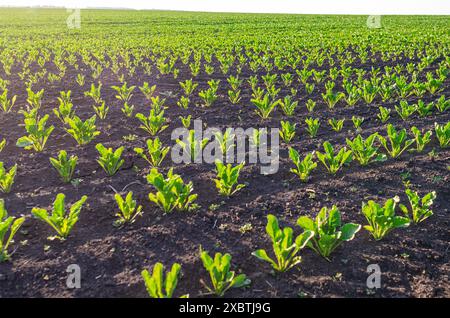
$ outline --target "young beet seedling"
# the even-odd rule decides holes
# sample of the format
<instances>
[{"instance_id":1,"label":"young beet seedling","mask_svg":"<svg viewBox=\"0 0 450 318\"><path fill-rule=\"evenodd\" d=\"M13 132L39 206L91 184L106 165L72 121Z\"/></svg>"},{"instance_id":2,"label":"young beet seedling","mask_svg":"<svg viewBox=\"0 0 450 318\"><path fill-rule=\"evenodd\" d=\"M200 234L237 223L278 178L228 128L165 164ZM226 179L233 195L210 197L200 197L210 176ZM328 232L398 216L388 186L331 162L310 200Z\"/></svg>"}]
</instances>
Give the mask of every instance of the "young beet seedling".
<instances>
[{"instance_id":1,"label":"young beet seedling","mask_svg":"<svg viewBox=\"0 0 450 318\"><path fill-rule=\"evenodd\" d=\"M399 201L399 196L387 200L383 206L371 200L366 203L363 202L362 208L362 212L369 224L363 227L371 233L375 240L380 240L385 237L388 233L394 229L408 227L410 223L409 218L395 215L395 209L396 205Z\"/></svg>"},{"instance_id":2,"label":"young beet seedling","mask_svg":"<svg viewBox=\"0 0 450 318\"><path fill-rule=\"evenodd\" d=\"M4 200L0 198L0 263L9 260L11 256L8 252L8 248L13 241L15 235L25 220L25 217L16 218L8 215L7 211L5 208ZM9 229L9 236L5 236L8 231Z\"/></svg>"},{"instance_id":3,"label":"young beet seedling","mask_svg":"<svg viewBox=\"0 0 450 318\"><path fill-rule=\"evenodd\" d=\"M378 138L380 142L392 158L397 158L408 148L414 143L414 140L407 140L407 136L406 129L398 130L397 132L392 124L388 124L387 129L387 139L379 134ZM390 145L388 145L388 140L389 142Z\"/></svg>"},{"instance_id":4,"label":"young beet seedling","mask_svg":"<svg viewBox=\"0 0 450 318\"><path fill-rule=\"evenodd\" d=\"M17 164L10 168L9 172L7 172L6 168L5 170L4 163L0 161L0 191L4 193L8 193L11 191L12 185L13 185L17 170Z\"/></svg>"},{"instance_id":5,"label":"young beet seedling","mask_svg":"<svg viewBox=\"0 0 450 318\"><path fill-rule=\"evenodd\" d=\"M53 205L53 210L50 216L46 209L36 208L36 207L32 209L32 215L38 219L42 220L48 224L57 232L57 236L50 238L57 238L61 240L65 240L70 233L73 227L78 221L80 212L83 205L87 199L87 196L83 196L80 200L71 205L70 210L68 214L66 214L65 201L65 195L61 193L57 195Z\"/></svg>"},{"instance_id":6,"label":"young beet seedling","mask_svg":"<svg viewBox=\"0 0 450 318\"><path fill-rule=\"evenodd\" d=\"M288 121L281 121L281 129L279 133L281 138L287 143L289 143L295 136L296 124L292 124Z\"/></svg>"},{"instance_id":7,"label":"young beet seedling","mask_svg":"<svg viewBox=\"0 0 450 318\"><path fill-rule=\"evenodd\" d=\"M200 140L196 138L195 134L195 130L190 130L186 140L184 141L177 139L176 142L190 158L191 162L194 163L196 159L206 145L209 141L208 137Z\"/></svg>"},{"instance_id":8,"label":"young beet seedling","mask_svg":"<svg viewBox=\"0 0 450 318\"><path fill-rule=\"evenodd\" d=\"M440 125L436 123L435 124L435 132L441 148L446 148L450 146L450 121L445 124Z\"/></svg>"},{"instance_id":9,"label":"young beet seedling","mask_svg":"<svg viewBox=\"0 0 450 318\"><path fill-rule=\"evenodd\" d=\"M177 263L174 263L170 271L166 273L164 278L164 265L158 262L154 265L152 274L150 275L149 271L145 269L141 272L149 297L154 298L172 298L174 292L177 286L180 273L181 269L181 265ZM189 297L189 295L184 295L180 298L185 298Z\"/></svg>"},{"instance_id":10,"label":"young beet seedling","mask_svg":"<svg viewBox=\"0 0 450 318\"><path fill-rule=\"evenodd\" d=\"M136 200L133 200L133 192L129 191L124 201L120 194L116 193L115 195L115 199L120 211L116 215L119 219L114 222L114 226L119 226L123 225L127 223L133 223L137 216L141 215L142 211L142 205L137 206Z\"/></svg>"},{"instance_id":11,"label":"young beet seedling","mask_svg":"<svg viewBox=\"0 0 450 318\"><path fill-rule=\"evenodd\" d=\"M301 256L298 256L299 251L305 247L310 239L314 236L314 231L306 231L299 235L294 240L292 228L288 227L281 229L279 227L277 218L273 215L269 214L267 217L268 221L266 228L266 231L272 241L273 251L275 255L275 261L269 257L264 249L259 249L251 254L255 256L259 259L270 263L273 269L277 272L285 272L301 262Z\"/></svg>"},{"instance_id":12,"label":"young beet seedling","mask_svg":"<svg viewBox=\"0 0 450 318\"><path fill-rule=\"evenodd\" d=\"M346 142L353 154L353 157L363 166L365 166L372 162L378 161L382 161L386 160L386 156L383 154L378 154L378 148L374 146L374 143L379 134L375 133L369 136L364 141L363 136L359 135L352 140L346 138Z\"/></svg>"},{"instance_id":13,"label":"young beet seedling","mask_svg":"<svg viewBox=\"0 0 450 318\"><path fill-rule=\"evenodd\" d=\"M414 149L418 152L422 152L427 144L431 141L432 131L428 131L424 133L421 132L417 127L413 126L411 130L414 136L414 138L416 145L416 149Z\"/></svg>"},{"instance_id":14,"label":"young beet seedling","mask_svg":"<svg viewBox=\"0 0 450 318\"><path fill-rule=\"evenodd\" d=\"M151 135L153 136L164 130L168 127L168 125L164 125L166 121L166 119L164 116L164 112L163 110L158 113L155 109L151 109L148 116L146 116L141 113L137 113L135 116L141 123L141 124L140 128L147 132Z\"/></svg>"},{"instance_id":15,"label":"young beet seedling","mask_svg":"<svg viewBox=\"0 0 450 318\"><path fill-rule=\"evenodd\" d=\"M165 178L156 168L152 168L150 172L147 176L148 183L154 186L157 191L155 194L149 192L149 200L159 206L165 213L169 213L176 209L181 211L185 211L196 206L192 203L197 199L197 194L191 194L193 190L193 183L191 182L185 184L181 177L173 173L173 168L171 168Z\"/></svg>"},{"instance_id":16,"label":"young beet seedling","mask_svg":"<svg viewBox=\"0 0 450 318\"><path fill-rule=\"evenodd\" d=\"M164 147L157 136L154 140L148 139L147 142L147 154L143 148L134 148L135 153L145 160L153 167L159 167L169 151L171 147Z\"/></svg>"},{"instance_id":17,"label":"young beet seedling","mask_svg":"<svg viewBox=\"0 0 450 318\"><path fill-rule=\"evenodd\" d=\"M93 115L92 117L83 122L77 115L72 118L67 118L66 121L70 128L67 128L66 131L68 133L77 141L78 145L86 145L96 138L95 137L101 133L96 130L95 122L96 120L96 115Z\"/></svg>"},{"instance_id":18,"label":"young beet seedling","mask_svg":"<svg viewBox=\"0 0 450 318\"><path fill-rule=\"evenodd\" d=\"M99 164L109 176L113 176L120 168L124 164L124 159L121 159L121 156L124 150L124 147L120 147L114 151L112 148L106 148L100 143L96 145L96 148L99 153L99 158L97 161Z\"/></svg>"},{"instance_id":19,"label":"young beet seedling","mask_svg":"<svg viewBox=\"0 0 450 318\"><path fill-rule=\"evenodd\" d=\"M73 176L78 159L78 157L72 155L69 159L66 151L62 150L58 153L58 158L50 158L49 160L53 167L57 170L61 177L64 183L66 183L70 182Z\"/></svg>"},{"instance_id":20,"label":"young beet seedling","mask_svg":"<svg viewBox=\"0 0 450 318\"><path fill-rule=\"evenodd\" d=\"M307 216L302 216L297 220L297 224L305 231L309 230L315 233L314 237L307 243L307 246L329 261L330 254L343 242L352 240L357 232L361 229L361 225L352 223L349 223L342 225L340 212L336 206L334 206L330 209L325 207L321 209L315 220L314 220Z\"/></svg>"},{"instance_id":21,"label":"young beet seedling","mask_svg":"<svg viewBox=\"0 0 450 318\"><path fill-rule=\"evenodd\" d=\"M352 158L352 151L345 148L345 147L341 148L337 154L335 154L333 147L328 141L325 141L323 145L325 152L323 153L317 151L317 157L331 174L336 174L343 165L351 162Z\"/></svg>"},{"instance_id":22,"label":"young beet seedling","mask_svg":"<svg viewBox=\"0 0 450 318\"><path fill-rule=\"evenodd\" d=\"M204 268L208 271L211 280L212 286L208 286L202 279L201 282L210 293L215 294L221 298L225 293L225 292L231 288L239 288L247 286L252 282L244 274L240 274L236 276L234 271L230 271L231 263L232 256L227 253L223 255L220 253L216 253L214 257L209 256L208 252L204 251L200 248L200 257L203 263Z\"/></svg>"},{"instance_id":23,"label":"young beet seedling","mask_svg":"<svg viewBox=\"0 0 450 318\"><path fill-rule=\"evenodd\" d=\"M50 135L54 129L54 125L47 128L45 127L48 119L50 115L46 115L38 121L36 118L26 118L24 121L26 130L28 134L27 136L20 137L17 141L16 145L27 150L33 149L37 152L43 151L46 143Z\"/></svg>"},{"instance_id":24,"label":"young beet seedling","mask_svg":"<svg viewBox=\"0 0 450 318\"><path fill-rule=\"evenodd\" d=\"M436 198L436 193L437 192L433 191L425 195L424 197L420 198L418 194L407 188L405 192L408 197L411 209L412 218L415 223L419 223L423 221L429 217L433 214L431 207L433 203ZM406 216L408 216L409 212L408 208L404 205L400 203L400 207Z\"/></svg>"},{"instance_id":25,"label":"young beet seedling","mask_svg":"<svg viewBox=\"0 0 450 318\"><path fill-rule=\"evenodd\" d=\"M292 161L296 167L297 168L291 168L290 171L298 176L302 182L306 182L309 178L309 176L312 170L313 170L317 167L317 163L313 161L314 153L314 152L307 154L303 160L301 160L299 154L295 149L291 148L289 148L289 157Z\"/></svg>"},{"instance_id":26,"label":"young beet seedling","mask_svg":"<svg viewBox=\"0 0 450 318\"><path fill-rule=\"evenodd\" d=\"M216 166L217 175L217 179L214 179L217 188L220 194L226 196L230 196L234 194L246 186L243 184L237 184L240 172L244 165L244 163L242 163L233 167L230 163L226 165L222 163L218 158L215 162Z\"/></svg>"}]
</instances>

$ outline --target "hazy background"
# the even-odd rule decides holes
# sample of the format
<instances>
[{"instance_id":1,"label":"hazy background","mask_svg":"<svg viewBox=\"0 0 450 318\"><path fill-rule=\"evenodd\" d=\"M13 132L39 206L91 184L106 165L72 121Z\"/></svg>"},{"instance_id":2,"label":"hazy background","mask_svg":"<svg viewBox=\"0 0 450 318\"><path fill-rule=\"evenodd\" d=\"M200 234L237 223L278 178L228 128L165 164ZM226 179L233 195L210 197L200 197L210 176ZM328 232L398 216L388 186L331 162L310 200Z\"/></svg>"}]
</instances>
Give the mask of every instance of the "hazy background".
<instances>
[{"instance_id":1,"label":"hazy background","mask_svg":"<svg viewBox=\"0 0 450 318\"><path fill-rule=\"evenodd\" d=\"M79 0L75 1L71 0L0 0L0 6L55 6L73 8L96 7L146 9L178 10L195 11L228 12L303 13L307 14L311 13L326 14L371 14L375 15L388 14L433 14L446 15L450 14L450 0L374 0L370 1L362 0L269 0L126 0Z\"/></svg>"}]
</instances>

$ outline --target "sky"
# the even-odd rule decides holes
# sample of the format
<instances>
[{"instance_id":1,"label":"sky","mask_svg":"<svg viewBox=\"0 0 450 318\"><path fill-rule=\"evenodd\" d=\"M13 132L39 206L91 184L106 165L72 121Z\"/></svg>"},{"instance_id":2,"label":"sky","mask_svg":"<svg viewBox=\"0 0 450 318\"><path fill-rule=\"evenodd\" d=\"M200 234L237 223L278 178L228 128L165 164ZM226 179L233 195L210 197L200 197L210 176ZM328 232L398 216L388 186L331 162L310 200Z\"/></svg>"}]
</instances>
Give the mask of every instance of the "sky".
<instances>
[{"instance_id":1,"label":"sky","mask_svg":"<svg viewBox=\"0 0 450 318\"><path fill-rule=\"evenodd\" d=\"M234 12L276 13L333 14L365 14L372 15L395 14L429 14L450 15L450 0L374 0L370 1L364 0L125 0L14 0L0 0L0 6L55 6L71 8L100 7L144 9L161 9L191 11Z\"/></svg>"}]
</instances>

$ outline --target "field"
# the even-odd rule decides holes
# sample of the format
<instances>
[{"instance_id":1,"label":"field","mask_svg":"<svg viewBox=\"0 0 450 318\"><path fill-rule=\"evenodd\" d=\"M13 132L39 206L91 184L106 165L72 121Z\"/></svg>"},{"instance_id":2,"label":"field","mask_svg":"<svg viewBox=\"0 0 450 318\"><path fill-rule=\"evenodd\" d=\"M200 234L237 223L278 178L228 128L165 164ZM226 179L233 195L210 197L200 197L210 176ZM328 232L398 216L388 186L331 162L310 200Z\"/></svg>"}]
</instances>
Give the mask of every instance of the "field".
<instances>
[{"instance_id":1,"label":"field","mask_svg":"<svg viewBox=\"0 0 450 318\"><path fill-rule=\"evenodd\" d=\"M173 296L212 297L210 276L200 257L201 249L213 257L216 252L231 254L231 270L251 281L238 282L224 294L228 297L450 297L449 270L450 214L450 79L450 19L446 16L382 16L381 28L367 28L365 16L324 16L188 13L149 11L80 10L81 28L68 28L66 9L0 9L0 198L9 215L16 218L17 232L6 250L5 246L12 220L0 217L0 297L149 297L141 272L161 262L168 271L175 262L182 266ZM180 145L170 136L177 127L194 128L194 120L201 120L203 128L215 127L223 131L205 142L214 143L227 138L226 128L261 129L280 128L279 168L275 173L261 174L261 163L245 160L235 185L225 170L219 178L215 163L174 163L170 150L163 160L146 161L134 148L142 148L147 154L147 140L159 140L165 148ZM266 232L269 214L276 216L281 227L291 227L297 242L289 242L289 230L275 235L275 245L284 250L279 269L251 254L262 248L274 259L272 240ZM343 223L353 223L353 235L339 237L336 214L318 231L297 225L298 218L308 216L314 219L324 206L334 213L336 205ZM87 196L79 214L64 224L62 215L53 218L59 233L43 220L46 209L50 214L57 194L65 194L68 214L70 205ZM124 197L130 192L142 210L135 215L121 217L115 194ZM385 235L370 232L363 210L376 213L372 200L380 205L374 224L389 232ZM77 264L81 270L81 288L68 288L68 265ZM79 159L73 167L66 161L64 179L54 165L64 164L63 150ZM311 247L318 238L325 248L334 241L339 246L328 256ZM381 269L380 289L366 284L372 268ZM288 269L287 256L295 249L302 261ZM295 175L295 150L301 160L309 157ZM121 151L99 154L98 143ZM255 132L247 142L257 145L260 139ZM416 193L424 204L410 205ZM327 142L334 148L335 154L326 154ZM268 232L277 230L273 218ZM154 158L161 151L154 142ZM181 177L170 177L169 169Z\"/></svg>"}]
</instances>

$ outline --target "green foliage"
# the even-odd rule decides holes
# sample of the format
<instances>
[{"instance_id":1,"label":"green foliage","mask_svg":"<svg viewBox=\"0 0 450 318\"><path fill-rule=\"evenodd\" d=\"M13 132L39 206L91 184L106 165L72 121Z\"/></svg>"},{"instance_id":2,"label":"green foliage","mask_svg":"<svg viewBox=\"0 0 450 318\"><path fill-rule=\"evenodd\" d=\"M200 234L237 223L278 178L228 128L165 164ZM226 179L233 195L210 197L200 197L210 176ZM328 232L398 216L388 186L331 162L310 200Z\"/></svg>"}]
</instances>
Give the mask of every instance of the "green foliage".
<instances>
[{"instance_id":1,"label":"green foliage","mask_svg":"<svg viewBox=\"0 0 450 318\"><path fill-rule=\"evenodd\" d=\"M310 231L306 231L299 235L294 240L292 228L287 227L280 229L277 218L273 215L269 214L267 217L268 223L267 221L266 232L272 241L272 246L275 259L270 258L264 249L259 249L251 254L255 256L259 259L269 263L276 272L285 272L292 268L301 262L301 256L297 255L301 249L303 249L308 243L310 239L314 236L314 232Z\"/></svg>"},{"instance_id":2,"label":"green foliage","mask_svg":"<svg viewBox=\"0 0 450 318\"><path fill-rule=\"evenodd\" d=\"M115 90L117 93L116 98L124 102L124 103L128 103L130 100L133 94L132 95L133 90L134 92L135 86L132 86L128 87L126 82L121 86L112 86L111 88Z\"/></svg>"},{"instance_id":3,"label":"green foliage","mask_svg":"<svg viewBox=\"0 0 450 318\"><path fill-rule=\"evenodd\" d=\"M17 141L16 145L27 150L33 149L34 151L39 152L43 151L46 143L50 135L54 131L54 126L46 127L46 125L49 115L46 115L38 121L36 118L27 118L24 120L25 128L29 136L20 137Z\"/></svg>"},{"instance_id":4,"label":"green foliage","mask_svg":"<svg viewBox=\"0 0 450 318\"><path fill-rule=\"evenodd\" d=\"M78 157L73 155L69 157L67 156L67 152L63 150L62 149L59 153L57 158L52 158L52 156L49 160L53 167L57 170L61 177L63 181L63 182L67 183L71 181L73 176L78 159Z\"/></svg>"},{"instance_id":5,"label":"green foliage","mask_svg":"<svg viewBox=\"0 0 450 318\"><path fill-rule=\"evenodd\" d=\"M162 143L158 137L153 140L149 139L146 141L147 145L147 154L143 148L134 148L135 153L145 160L153 167L159 167L169 151L171 147L163 147Z\"/></svg>"},{"instance_id":6,"label":"green foliage","mask_svg":"<svg viewBox=\"0 0 450 318\"><path fill-rule=\"evenodd\" d=\"M431 141L432 131L428 131L424 133L421 132L417 127L413 126L411 129L412 132L414 136L414 138L416 145L416 151L418 152L422 152L427 144Z\"/></svg>"},{"instance_id":7,"label":"green foliage","mask_svg":"<svg viewBox=\"0 0 450 318\"><path fill-rule=\"evenodd\" d=\"M176 140L176 143L190 156L191 162L195 162L196 159L208 142L209 141L208 137L201 140L198 140L195 136L195 130L190 130L186 142L179 139Z\"/></svg>"},{"instance_id":8,"label":"green foliage","mask_svg":"<svg viewBox=\"0 0 450 318\"><path fill-rule=\"evenodd\" d=\"M141 122L141 124L140 128L147 132L151 135L153 136L164 130L168 127L168 125L164 125L166 121L166 119L164 116L164 111L157 113L155 109L151 109L148 116L143 115L142 113L138 113L135 115L137 119Z\"/></svg>"},{"instance_id":9,"label":"green foliage","mask_svg":"<svg viewBox=\"0 0 450 318\"><path fill-rule=\"evenodd\" d=\"M10 259L11 255L9 254L8 249L11 243L13 243L13 239L15 235L22 225L25 220L25 217L16 218L8 215L5 205L4 200L0 198L0 263L4 262ZM9 230L9 236L6 235Z\"/></svg>"},{"instance_id":10,"label":"green foliage","mask_svg":"<svg viewBox=\"0 0 450 318\"><path fill-rule=\"evenodd\" d=\"M174 292L177 286L180 273L181 269L181 265L177 263L173 263L171 270L164 275L164 268L163 264L158 262L154 265L152 275L150 275L149 271L145 269L141 272L148 294L152 298L172 298ZM188 298L188 294L181 297L184 298Z\"/></svg>"},{"instance_id":11,"label":"green foliage","mask_svg":"<svg viewBox=\"0 0 450 318\"><path fill-rule=\"evenodd\" d=\"M6 145L6 138L3 138L1 142L0 140L0 151L1 153Z\"/></svg>"},{"instance_id":12,"label":"green foliage","mask_svg":"<svg viewBox=\"0 0 450 318\"><path fill-rule=\"evenodd\" d=\"M207 251L200 250L200 257L202 261L204 267L209 273L212 286L208 286L205 282L201 281L208 291L215 294L221 298L230 288L241 288L247 286L252 282L243 274L235 275L235 272L230 270L231 264L231 255L227 253L223 255L220 253L216 253L213 259L211 256L210 257Z\"/></svg>"},{"instance_id":13,"label":"green foliage","mask_svg":"<svg viewBox=\"0 0 450 318\"><path fill-rule=\"evenodd\" d=\"M281 121L281 129L279 133L281 138L287 143L289 143L295 136L296 124L292 124L288 121Z\"/></svg>"},{"instance_id":14,"label":"green foliage","mask_svg":"<svg viewBox=\"0 0 450 318\"><path fill-rule=\"evenodd\" d=\"M292 161L296 167L297 168L291 168L290 171L295 174L299 177L301 181L306 182L309 178L309 176L312 170L313 170L317 167L317 163L313 161L314 153L308 153L303 160L301 160L298 152L293 148L289 148L289 157Z\"/></svg>"},{"instance_id":15,"label":"green foliage","mask_svg":"<svg viewBox=\"0 0 450 318\"><path fill-rule=\"evenodd\" d=\"M338 120L334 118L332 118L328 120L329 125L331 126L334 131L338 132L342 130L344 122L344 119Z\"/></svg>"},{"instance_id":16,"label":"green foliage","mask_svg":"<svg viewBox=\"0 0 450 318\"><path fill-rule=\"evenodd\" d=\"M371 200L366 203L363 202L362 207L362 213L366 218L369 225L365 225L364 228L371 233L375 240L380 240L385 237L388 233L394 229L399 228L403 228L409 226L410 222L409 218L395 215L395 209L396 205L399 201L399 198L397 196L387 200L383 206Z\"/></svg>"},{"instance_id":17,"label":"green foliage","mask_svg":"<svg viewBox=\"0 0 450 318\"><path fill-rule=\"evenodd\" d=\"M391 109L386 108L382 106L379 106L379 114L377 116L381 121L383 123L387 122L387 121L390 117L390 115Z\"/></svg>"},{"instance_id":18,"label":"green foliage","mask_svg":"<svg viewBox=\"0 0 450 318\"><path fill-rule=\"evenodd\" d=\"M347 223L343 225L341 221L341 214L339 210L335 205L330 209L323 207L314 220L307 216L301 216L297 221L297 223L303 230L315 233L313 237L308 241L307 246L323 257L328 260L331 253L340 245L344 242L352 240L357 232L361 229L361 225L353 223Z\"/></svg>"},{"instance_id":19,"label":"green foliage","mask_svg":"<svg viewBox=\"0 0 450 318\"><path fill-rule=\"evenodd\" d=\"M279 104L280 100L274 101L271 100L269 94L265 94L263 99L254 99L256 98L251 99L251 101L256 108L256 113L263 119L268 119L274 108Z\"/></svg>"},{"instance_id":20,"label":"green foliage","mask_svg":"<svg viewBox=\"0 0 450 318\"><path fill-rule=\"evenodd\" d=\"M173 173L173 169L171 168L165 178L156 168L152 168L150 172L147 176L148 183L154 186L157 191L155 194L149 192L149 200L157 204L165 213L169 213L176 209L181 211L185 211L192 207L194 202L197 198L197 194L191 194L193 190L193 184L191 181L186 185L179 175Z\"/></svg>"},{"instance_id":21,"label":"green foliage","mask_svg":"<svg viewBox=\"0 0 450 318\"><path fill-rule=\"evenodd\" d=\"M431 209L432 204L436 198L436 193L437 192L433 191L425 195L424 197L420 198L418 194L409 189L406 189L405 192L409 200L411 211L412 220L416 223L420 223L432 215L433 215L433 211ZM410 213L408 209L404 204L400 204L400 208L404 213L407 217Z\"/></svg>"},{"instance_id":22,"label":"green foliage","mask_svg":"<svg viewBox=\"0 0 450 318\"><path fill-rule=\"evenodd\" d=\"M72 230L74 226L78 221L80 212L83 205L87 199L87 196L83 196L80 200L71 205L68 215L66 212L65 201L65 194L59 193L56 197L53 205L53 209L50 215L47 210L40 208L33 207L32 211L32 215L38 219L45 222L49 225L55 230L57 234L56 238L61 240L65 240L68 236Z\"/></svg>"},{"instance_id":23,"label":"green foliage","mask_svg":"<svg viewBox=\"0 0 450 318\"><path fill-rule=\"evenodd\" d=\"M306 117L305 122L307 125L307 131L312 138L316 137L318 130L320 126L320 123L318 118L307 118Z\"/></svg>"},{"instance_id":24,"label":"green foliage","mask_svg":"<svg viewBox=\"0 0 450 318\"><path fill-rule=\"evenodd\" d=\"M182 88L187 96L190 96L198 86L198 83L193 82L193 80L191 79L179 83Z\"/></svg>"},{"instance_id":25,"label":"green foliage","mask_svg":"<svg viewBox=\"0 0 450 318\"><path fill-rule=\"evenodd\" d=\"M28 103L30 108L38 109L41 107L41 103L44 92L44 89L41 89L41 90L37 92L33 92L33 90L32 89L28 87L27 90L27 103Z\"/></svg>"},{"instance_id":26,"label":"green foliage","mask_svg":"<svg viewBox=\"0 0 450 318\"><path fill-rule=\"evenodd\" d=\"M443 112L449 109L450 109L450 100L446 100L446 96L444 95L442 95L436 102L434 105L438 110L438 111L442 113Z\"/></svg>"},{"instance_id":27,"label":"green foliage","mask_svg":"<svg viewBox=\"0 0 450 318\"><path fill-rule=\"evenodd\" d=\"M105 120L109 111L109 107L105 105L105 102L103 101L102 100L101 105L97 106L94 105L93 108L98 117L102 120Z\"/></svg>"},{"instance_id":28,"label":"green foliage","mask_svg":"<svg viewBox=\"0 0 450 318\"><path fill-rule=\"evenodd\" d=\"M142 84L144 85L139 87L140 90L144 95L147 100L150 100L154 93L156 89L156 85L154 85L150 87L147 81Z\"/></svg>"},{"instance_id":29,"label":"green foliage","mask_svg":"<svg viewBox=\"0 0 450 318\"><path fill-rule=\"evenodd\" d=\"M138 207L136 200L133 200L133 191L129 191L124 200L119 193L115 193L115 199L120 211L115 215L119 218L114 223L117 227L128 223L133 223L137 216L141 215L142 211L142 207L140 204Z\"/></svg>"},{"instance_id":30,"label":"green foliage","mask_svg":"<svg viewBox=\"0 0 450 318\"><path fill-rule=\"evenodd\" d=\"M65 91L60 92L60 97L58 97L59 105L59 107L53 109L53 112L58 119L64 124L65 123L67 118L72 118L75 114L73 107L73 104L71 100L71 92L70 90L66 92L63 92Z\"/></svg>"},{"instance_id":31,"label":"green foliage","mask_svg":"<svg viewBox=\"0 0 450 318\"><path fill-rule=\"evenodd\" d=\"M405 121L416 111L416 105L409 105L407 101L400 101L400 106L396 105L395 108L399 116Z\"/></svg>"},{"instance_id":32,"label":"green foliage","mask_svg":"<svg viewBox=\"0 0 450 318\"><path fill-rule=\"evenodd\" d=\"M287 96L282 100L280 102L280 107L287 117L288 116L293 116L296 108L298 105L298 101L293 101L291 96Z\"/></svg>"},{"instance_id":33,"label":"green foliage","mask_svg":"<svg viewBox=\"0 0 450 318\"><path fill-rule=\"evenodd\" d=\"M323 145L324 153L317 151L316 155L319 160L331 174L336 174L341 167L345 164L351 162L352 158L352 151L346 149L346 147L341 148L336 155L332 145L326 140Z\"/></svg>"},{"instance_id":34,"label":"green foliage","mask_svg":"<svg viewBox=\"0 0 450 318\"><path fill-rule=\"evenodd\" d=\"M378 134L378 138L380 142L392 158L397 158L408 148L414 143L414 140L408 140L407 137L406 129L403 129L397 132L392 124L387 124L387 136L386 138ZM389 140L389 145L388 143Z\"/></svg>"},{"instance_id":35,"label":"green foliage","mask_svg":"<svg viewBox=\"0 0 450 318\"><path fill-rule=\"evenodd\" d=\"M9 193L11 190L12 186L14 183L15 178L17 170L17 164L16 164L7 171L2 161L0 161L0 188L1 192L5 193Z\"/></svg>"},{"instance_id":36,"label":"green foliage","mask_svg":"<svg viewBox=\"0 0 450 318\"><path fill-rule=\"evenodd\" d=\"M121 156L124 150L124 147L120 147L115 150L111 148L106 148L100 143L96 145L96 150L100 153L97 161L99 164L110 177L116 173L124 163L124 159L121 159Z\"/></svg>"},{"instance_id":37,"label":"green foliage","mask_svg":"<svg viewBox=\"0 0 450 318\"><path fill-rule=\"evenodd\" d=\"M10 112L15 103L17 97L15 94L10 100L8 97L8 89L5 89L1 95L0 96L0 105L3 112L8 113Z\"/></svg>"},{"instance_id":38,"label":"green foliage","mask_svg":"<svg viewBox=\"0 0 450 318\"><path fill-rule=\"evenodd\" d=\"M445 124L440 125L436 123L435 124L435 132L441 148L446 148L450 146L450 121Z\"/></svg>"},{"instance_id":39,"label":"green foliage","mask_svg":"<svg viewBox=\"0 0 450 318\"><path fill-rule=\"evenodd\" d=\"M183 117L184 116L179 116L179 118L181 121L184 128L189 129L189 128L191 125L191 121L192 115L190 115Z\"/></svg>"},{"instance_id":40,"label":"green foliage","mask_svg":"<svg viewBox=\"0 0 450 318\"><path fill-rule=\"evenodd\" d=\"M100 82L96 87L94 83L92 83L89 91L84 92L84 95L88 97L91 97L96 105L101 104L102 100L101 95L101 89L102 85Z\"/></svg>"},{"instance_id":41,"label":"green foliage","mask_svg":"<svg viewBox=\"0 0 450 318\"><path fill-rule=\"evenodd\" d=\"M352 121L355 128L355 129L360 130L360 127L363 122L364 122L365 118L363 117L356 116L352 116Z\"/></svg>"},{"instance_id":42,"label":"green foliage","mask_svg":"<svg viewBox=\"0 0 450 318\"><path fill-rule=\"evenodd\" d=\"M70 128L66 128L66 132L69 134L77 141L78 145L86 145L96 138L95 137L99 135L101 131L97 131L95 123L96 119L96 115L95 115L83 122L77 115L72 118L67 118L66 122Z\"/></svg>"},{"instance_id":43,"label":"green foliage","mask_svg":"<svg viewBox=\"0 0 450 318\"><path fill-rule=\"evenodd\" d=\"M374 146L374 142L378 136L377 132L372 134L365 139L360 135L354 138L353 141L347 138L346 142L353 154L353 158L357 160L363 166L367 165L372 162L377 161L382 161L386 160L386 155L378 153L378 148Z\"/></svg>"},{"instance_id":44,"label":"green foliage","mask_svg":"<svg viewBox=\"0 0 450 318\"><path fill-rule=\"evenodd\" d=\"M215 161L217 177L214 180L217 188L220 194L226 196L230 196L234 194L246 186L243 184L238 184L238 179L240 172L244 165L244 163L242 163L233 167L230 163L225 165L218 159Z\"/></svg>"}]
</instances>

